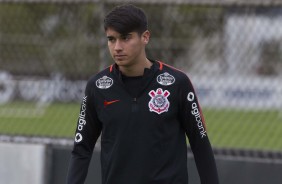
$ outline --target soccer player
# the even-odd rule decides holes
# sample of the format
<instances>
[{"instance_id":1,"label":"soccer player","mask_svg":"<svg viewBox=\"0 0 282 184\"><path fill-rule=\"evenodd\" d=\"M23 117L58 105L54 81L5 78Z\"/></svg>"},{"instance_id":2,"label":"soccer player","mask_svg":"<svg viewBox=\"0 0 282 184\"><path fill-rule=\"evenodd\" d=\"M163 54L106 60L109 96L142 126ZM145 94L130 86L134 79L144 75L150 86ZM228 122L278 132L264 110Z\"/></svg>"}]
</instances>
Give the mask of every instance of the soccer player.
<instances>
[{"instance_id":1,"label":"soccer player","mask_svg":"<svg viewBox=\"0 0 282 184\"><path fill-rule=\"evenodd\" d=\"M116 7L105 16L104 26L110 53L114 61L114 64L95 75L88 81L82 103L77 125L74 144L67 177L67 184L83 184L86 178L90 161L97 138L101 135L101 156L102 184L188 184L187 153L186 135L187 135L192 149L200 179L202 184L219 184L218 175L213 153L208 137L202 112L192 85L188 77L182 72L162 62L149 59L146 56L145 48L149 41L150 35L147 26L147 19L142 9L130 4Z\"/></svg>"}]
</instances>

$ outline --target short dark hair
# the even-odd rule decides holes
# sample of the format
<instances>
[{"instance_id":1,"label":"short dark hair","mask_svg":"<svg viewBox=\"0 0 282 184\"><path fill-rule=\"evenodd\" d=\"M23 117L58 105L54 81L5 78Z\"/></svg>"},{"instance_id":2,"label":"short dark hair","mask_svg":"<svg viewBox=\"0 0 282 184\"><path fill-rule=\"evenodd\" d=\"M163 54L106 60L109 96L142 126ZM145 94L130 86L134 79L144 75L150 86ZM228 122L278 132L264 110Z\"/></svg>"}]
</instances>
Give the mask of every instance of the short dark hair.
<instances>
[{"instance_id":1,"label":"short dark hair","mask_svg":"<svg viewBox=\"0 0 282 184\"><path fill-rule=\"evenodd\" d=\"M109 27L113 29L121 34L127 34L130 32L136 31L137 32L141 35L142 33L148 29L148 25L147 18L143 10L131 4L124 4L126 5L121 5L116 7L109 12L106 16L104 20L104 28L106 31Z\"/></svg>"}]
</instances>

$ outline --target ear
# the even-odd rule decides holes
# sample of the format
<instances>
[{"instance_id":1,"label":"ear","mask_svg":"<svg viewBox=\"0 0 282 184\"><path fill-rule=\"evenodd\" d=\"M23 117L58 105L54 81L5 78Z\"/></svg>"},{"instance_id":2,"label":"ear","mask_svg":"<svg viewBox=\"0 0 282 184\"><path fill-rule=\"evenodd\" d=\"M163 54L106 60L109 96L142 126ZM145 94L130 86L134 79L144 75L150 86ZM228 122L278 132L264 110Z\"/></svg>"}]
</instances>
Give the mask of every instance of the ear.
<instances>
[{"instance_id":1,"label":"ear","mask_svg":"<svg viewBox=\"0 0 282 184\"><path fill-rule=\"evenodd\" d=\"M150 33L147 29L142 35L142 40L144 44L148 44L149 42L150 37Z\"/></svg>"}]
</instances>

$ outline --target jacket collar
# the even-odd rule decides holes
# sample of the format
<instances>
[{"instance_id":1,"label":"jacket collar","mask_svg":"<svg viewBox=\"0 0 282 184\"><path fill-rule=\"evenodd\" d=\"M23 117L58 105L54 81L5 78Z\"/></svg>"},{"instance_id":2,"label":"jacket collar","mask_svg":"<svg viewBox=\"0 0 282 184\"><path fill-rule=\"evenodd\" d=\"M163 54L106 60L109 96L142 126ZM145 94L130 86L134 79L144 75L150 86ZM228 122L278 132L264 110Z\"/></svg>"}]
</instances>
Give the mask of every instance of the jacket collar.
<instances>
[{"instance_id":1,"label":"jacket collar","mask_svg":"<svg viewBox=\"0 0 282 184\"><path fill-rule=\"evenodd\" d=\"M139 97L148 86L154 78L158 72L159 71L161 71L163 66L162 62L157 61L153 60L149 60L153 63L152 64L151 68L146 68L145 67L144 72L141 83L140 87L141 86L138 97ZM117 79L121 86L124 86L124 84L122 80L122 75L119 69L117 64L114 64L109 67L110 72L113 76L113 77Z\"/></svg>"},{"instance_id":2,"label":"jacket collar","mask_svg":"<svg viewBox=\"0 0 282 184\"><path fill-rule=\"evenodd\" d=\"M144 73L143 77L147 77L146 76L156 72L159 70L162 70L163 66L163 63L162 62L149 59L152 63L152 65L150 69L146 68L144 69ZM121 73L119 69L117 64L113 64L109 67L110 73L112 73L117 76L121 79Z\"/></svg>"}]
</instances>

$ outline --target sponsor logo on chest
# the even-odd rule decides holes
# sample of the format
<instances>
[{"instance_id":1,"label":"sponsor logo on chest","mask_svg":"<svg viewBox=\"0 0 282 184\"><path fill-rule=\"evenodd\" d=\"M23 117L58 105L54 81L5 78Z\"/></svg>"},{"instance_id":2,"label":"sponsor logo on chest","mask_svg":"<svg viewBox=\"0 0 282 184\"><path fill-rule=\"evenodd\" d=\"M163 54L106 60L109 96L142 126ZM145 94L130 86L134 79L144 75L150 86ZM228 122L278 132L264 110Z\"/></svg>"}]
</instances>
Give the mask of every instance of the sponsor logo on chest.
<instances>
[{"instance_id":1,"label":"sponsor logo on chest","mask_svg":"<svg viewBox=\"0 0 282 184\"><path fill-rule=\"evenodd\" d=\"M97 80L96 82L96 86L101 89L106 89L110 88L113 84L113 79L109 77L105 76L103 76L103 77Z\"/></svg>"},{"instance_id":2,"label":"sponsor logo on chest","mask_svg":"<svg viewBox=\"0 0 282 184\"><path fill-rule=\"evenodd\" d=\"M159 87L156 91L152 90L149 93L149 97L150 95L151 99L148 104L149 108L150 111L159 114L164 113L162 112L167 112L169 108L170 104L167 97L170 95L170 92L166 90L162 91L164 90L160 88Z\"/></svg>"},{"instance_id":3,"label":"sponsor logo on chest","mask_svg":"<svg viewBox=\"0 0 282 184\"><path fill-rule=\"evenodd\" d=\"M168 73L166 72L157 76L157 82L162 85L164 86L168 86L173 84L175 82L175 78L171 75Z\"/></svg>"}]
</instances>

